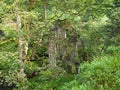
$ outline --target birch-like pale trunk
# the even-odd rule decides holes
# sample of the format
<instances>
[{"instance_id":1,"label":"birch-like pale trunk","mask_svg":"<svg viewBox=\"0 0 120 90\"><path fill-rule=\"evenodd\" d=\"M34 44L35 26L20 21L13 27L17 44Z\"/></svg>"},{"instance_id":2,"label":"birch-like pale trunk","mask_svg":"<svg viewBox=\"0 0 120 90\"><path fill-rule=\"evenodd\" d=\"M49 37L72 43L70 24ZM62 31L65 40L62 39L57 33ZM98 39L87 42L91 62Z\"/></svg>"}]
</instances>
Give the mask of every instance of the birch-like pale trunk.
<instances>
[{"instance_id":1,"label":"birch-like pale trunk","mask_svg":"<svg viewBox=\"0 0 120 90\"><path fill-rule=\"evenodd\" d=\"M24 36L26 36L24 44L24 55L25 59L26 59L29 47L29 41L28 43L29 37L29 33L28 35L30 25L29 27L29 20L28 20L25 26L27 27L24 28L25 30L26 35Z\"/></svg>"},{"instance_id":2,"label":"birch-like pale trunk","mask_svg":"<svg viewBox=\"0 0 120 90\"><path fill-rule=\"evenodd\" d=\"M19 57L20 61L19 59L20 65L20 73L24 74L24 67L23 54L23 41L21 35L21 30L20 32L21 28L21 19L18 13L17 14L17 24L18 38L18 45L19 53Z\"/></svg>"},{"instance_id":3,"label":"birch-like pale trunk","mask_svg":"<svg viewBox=\"0 0 120 90\"><path fill-rule=\"evenodd\" d=\"M19 60L19 64L20 70L18 74L18 79L19 83L23 84L25 81L25 76L26 76L24 72L24 62L23 58L24 54L23 56L23 49L24 51L23 46L23 41L21 31L21 18L18 11L18 3L16 3L16 11L17 25L18 39L18 46ZM24 86L20 89L25 90L26 90L26 87Z\"/></svg>"}]
</instances>

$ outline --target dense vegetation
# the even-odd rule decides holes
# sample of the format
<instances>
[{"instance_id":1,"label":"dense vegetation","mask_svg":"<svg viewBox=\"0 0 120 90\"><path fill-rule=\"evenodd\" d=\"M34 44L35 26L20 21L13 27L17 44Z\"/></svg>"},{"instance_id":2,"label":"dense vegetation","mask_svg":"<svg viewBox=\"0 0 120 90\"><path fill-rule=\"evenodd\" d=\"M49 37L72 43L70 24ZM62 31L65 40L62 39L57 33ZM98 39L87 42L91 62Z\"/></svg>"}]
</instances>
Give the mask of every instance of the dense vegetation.
<instances>
[{"instance_id":1,"label":"dense vegetation","mask_svg":"<svg viewBox=\"0 0 120 90\"><path fill-rule=\"evenodd\" d=\"M120 0L0 0L0 90L120 90Z\"/></svg>"}]
</instances>

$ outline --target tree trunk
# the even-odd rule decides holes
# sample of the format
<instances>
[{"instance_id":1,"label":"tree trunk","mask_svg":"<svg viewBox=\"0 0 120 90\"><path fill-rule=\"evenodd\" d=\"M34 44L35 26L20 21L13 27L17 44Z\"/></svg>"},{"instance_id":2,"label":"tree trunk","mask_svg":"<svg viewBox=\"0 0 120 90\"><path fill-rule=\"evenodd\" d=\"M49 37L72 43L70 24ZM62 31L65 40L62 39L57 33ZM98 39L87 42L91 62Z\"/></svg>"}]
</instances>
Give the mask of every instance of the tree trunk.
<instances>
[{"instance_id":1,"label":"tree trunk","mask_svg":"<svg viewBox=\"0 0 120 90\"><path fill-rule=\"evenodd\" d=\"M52 68L56 67L56 45L54 37L51 37L49 41L49 54L50 66Z\"/></svg>"},{"instance_id":2,"label":"tree trunk","mask_svg":"<svg viewBox=\"0 0 120 90\"><path fill-rule=\"evenodd\" d=\"M24 57L23 52L23 41L21 31L21 18L18 11L18 1L16 4L16 10L17 8L16 12L17 24L18 40L18 46L19 58L19 62L20 72L18 74L18 79L20 84L23 84L25 81L25 76L26 76L24 72L24 64L23 55ZM24 86L23 85L22 90L26 90L26 87Z\"/></svg>"}]
</instances>

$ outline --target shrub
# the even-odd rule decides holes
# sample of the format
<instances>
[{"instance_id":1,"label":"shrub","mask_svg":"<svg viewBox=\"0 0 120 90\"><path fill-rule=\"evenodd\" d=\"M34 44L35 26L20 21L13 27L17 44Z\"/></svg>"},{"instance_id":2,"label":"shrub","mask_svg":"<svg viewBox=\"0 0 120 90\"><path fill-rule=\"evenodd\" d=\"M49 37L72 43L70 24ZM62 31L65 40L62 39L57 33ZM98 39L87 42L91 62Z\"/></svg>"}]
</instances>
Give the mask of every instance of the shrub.
<instances>
[{"instance_id":1,"label":"shrub","mask_svg":"<svg viewBox=\"0 0 120 90\"><path fill-rule=\"evenodd\" d=\"M11 86L12 86L12 85L17 83L17 79L18 65L18 60L17 53L7 52L0 52L0 56L1 54L0 59L0 86L6 87Z\"/></svg>"},{"instance_id":2,"label":"shrub","mask_svg":"<svg viewBox=\"0 0 120 90\"><path fill-rule=\"evenodd\" d=\"M75 76L75 79L70 82L65 83L64 85L60 86L55 90L119 90L120 88L120 78L119 80L120 76L120 58L119 53L114 53L113 55L109 56L109 55L97 57L94 58L94 61L90 62L92 63L86 62L80 65L79 74Z\"/></svg>"}]
</instances>

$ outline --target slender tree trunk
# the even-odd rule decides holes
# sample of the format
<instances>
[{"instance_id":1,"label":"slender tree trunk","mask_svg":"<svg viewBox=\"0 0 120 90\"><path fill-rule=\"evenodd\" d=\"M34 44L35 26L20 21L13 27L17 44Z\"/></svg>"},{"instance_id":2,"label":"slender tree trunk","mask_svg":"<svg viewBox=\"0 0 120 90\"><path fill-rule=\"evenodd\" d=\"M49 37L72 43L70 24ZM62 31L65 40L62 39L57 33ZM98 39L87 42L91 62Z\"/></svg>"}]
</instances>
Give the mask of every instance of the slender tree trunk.
<instances>
[{"instance_id":1,"label":"slender tree trunk","mask_svg":"<svg viewBox=\"0 0 120 90\"><path fill-rule=\"evenodd\" d=\"M20 84L24 83L25 81L25 76L26 76L24 72L24 64L23 55L24 57L23 52L23 43L21 31L21 18L18 11L18 1L16 4L16 11L17 25L18 39L18 48L19 56L19 60L20 72L18 74L18 79ZM26 90L26 87L24 86L23 85L22 90Z\"/></svg>"},{"instance_id":2,"label":"slender tree trunk","mask_svg":"<svg viewBox=\"0 0 120 90\"><path fill-rule=\"evenodd\" d=\"M30 23L28 19L27 23L24 24L26 24L24 29L25 33L26 33L24 39L25 37L24 48L24 53L25 61L27 56L27 55L29 47L29 42L28 44L29 38L29 33L28 35L29 31L29 26L30 28L29 23Z\"/></svg>"},{"instance_id":3,"label":"slender tree trunk","mask_svg":"<svg viewBox=\"0 0 120 90\"><path fill-rule=\"evenodd\" d=\"M18 45L19 53L19 57L20 61L19 59L20 63L20 73L24 73L24 68L23 55L23 41L21 35L21 30L20 32L21 26L21 19L17 11L17 24L18 38Z\"/></svg>"}]
</instances>

